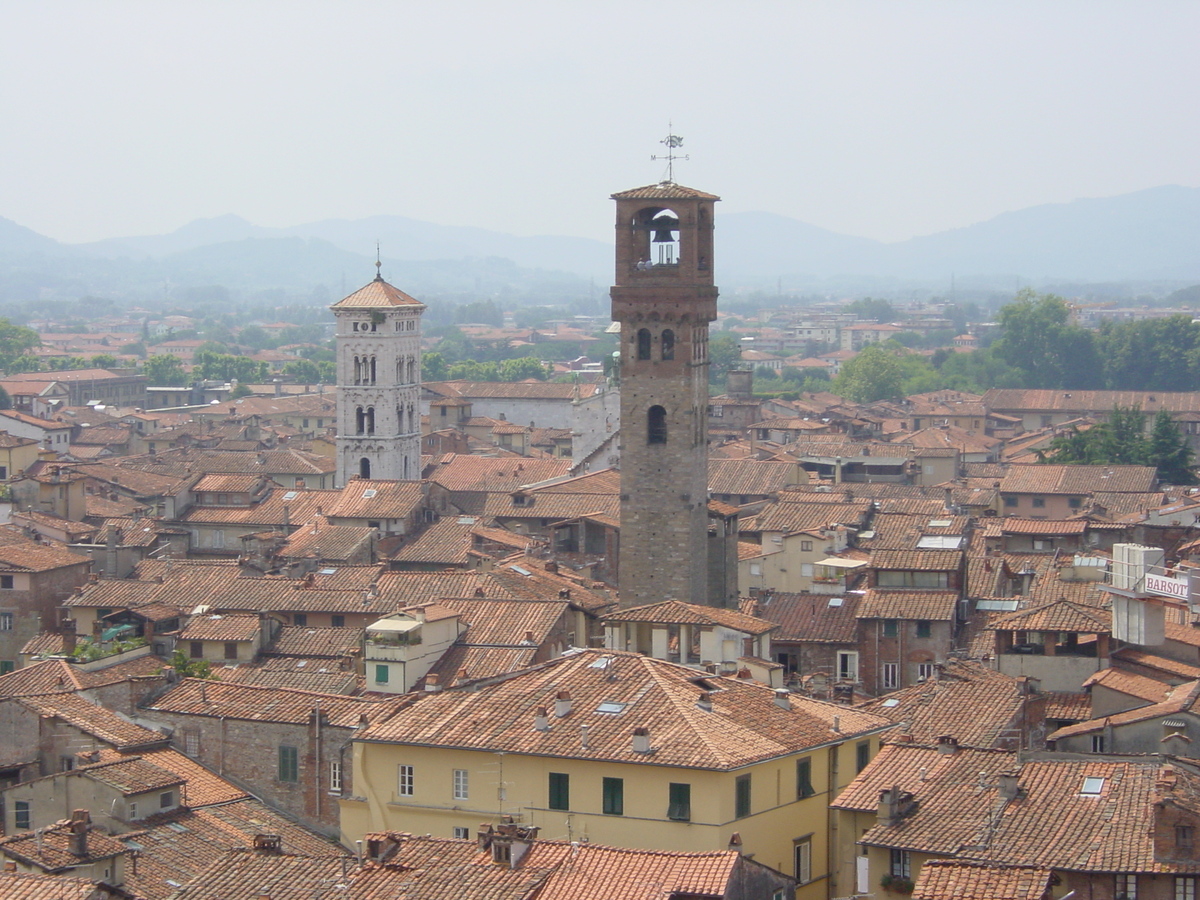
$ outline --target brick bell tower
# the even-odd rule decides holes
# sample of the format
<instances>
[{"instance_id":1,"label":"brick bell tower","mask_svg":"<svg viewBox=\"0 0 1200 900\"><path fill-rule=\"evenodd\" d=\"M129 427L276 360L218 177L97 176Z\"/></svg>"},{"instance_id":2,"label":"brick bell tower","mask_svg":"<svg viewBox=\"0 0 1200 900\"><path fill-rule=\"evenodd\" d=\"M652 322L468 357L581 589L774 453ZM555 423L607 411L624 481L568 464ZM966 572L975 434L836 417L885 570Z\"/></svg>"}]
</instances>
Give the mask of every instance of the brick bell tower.
<instances>
[{"instance_id":1,"label":"brick bell tower","mask_svg":"<svg viewBox=\"0 0 1200 900\"><path fill-rule=\"evenodd\" d=\"M621 606L630 607L671 599L700 604L709 604L707 478L708 324L716 318L718 292L713 279L713 212L719 197L668 181L611 195L616 202L616 274L611 294L613 318L621 327L620 373L621 494L619 590Z\"/></svg>"},{"instance_id":2,"label":"brick bell tower","mask_svg":"<svg viewBox=\"0 0 1200 900\"><path fill-rule=\"evenodd\" d=\"M409 480L420 478L420 450L421 316L426 306L383 280L378 271L375 280L332 306L336 322L337 388L337 436L338 486L344 486L352 477Z\"/></svg>"}]
</instances>

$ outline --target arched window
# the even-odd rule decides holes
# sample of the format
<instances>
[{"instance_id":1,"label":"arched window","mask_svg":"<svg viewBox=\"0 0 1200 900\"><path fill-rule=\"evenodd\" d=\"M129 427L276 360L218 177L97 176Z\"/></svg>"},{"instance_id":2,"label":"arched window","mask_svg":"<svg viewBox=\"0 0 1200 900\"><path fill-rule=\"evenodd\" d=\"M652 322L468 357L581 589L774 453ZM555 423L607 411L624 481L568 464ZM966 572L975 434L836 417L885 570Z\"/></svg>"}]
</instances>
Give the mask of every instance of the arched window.
<instances>
[{"instance_id":1,"label":"arched window","mask_svg":"<svg viewBox=\"0 0 1200 900\"><path fill-rule=\"evenodd\" d=\"M366 428L366 434L375 434L375 411L373 407L368 407L365 414Z\"/></svg>"},{"instance_id":2,"label":"arched window","mask_svg":"<svg viewBox=\"0 0 1200 900\"><path fill-rule=\"evenodd\" d=\"M369 384L376 384L376 357L372 355L369 359Z\"/></svg>"},{"instance_id":3,"label":"arched window","mask_svg":"<svg viewBox=\"0 0 1200 900\"><path fill-rule=\"evenodd\" d=\"M673 360L675 352L675 337L672 330L667 329L662 332L661 340L662 360Z\"/></svg>"},{"instance_id":4,"label":"arched window","mask_svg":"<svg viewBox=\"0 0 1200 900\"><path fill-rule=\"evenodd\" d=\"M642 328L637 333L637 360L649 360L651 357L651 335L648 329Z\"/></svg>"},{"instance_id":5,"label":"arched window","mask_svg":"<svg viewBox=\"0 0 1200 900\"><path fill-rule=\"evenodd\" d=\"M647 443L652 444L665 444L667 440L666 410L660 405L649 407L647 419Z\"/></svg>"},{"instance_id":6,"label":"arched window","mask_svg":"<svg viewBox=\"0 0 1200 900\"><path fill-rule=\"evenodd\" d=\"M369 458L364 457L359 460L359 474L362 479L369 479L371 476L371 463Z\"/></svg>"},{"instance_id":7,"label":"arched window","mask_svg":"<svg viewBox=\"0 0 1200 900\"><path fill-rule=\"evenodd\" d=\"M356 434L363 434L365 430L365 425L366 419L364 411L362 407L356 407L355 416Z\"/></svg>"}]
</instances>

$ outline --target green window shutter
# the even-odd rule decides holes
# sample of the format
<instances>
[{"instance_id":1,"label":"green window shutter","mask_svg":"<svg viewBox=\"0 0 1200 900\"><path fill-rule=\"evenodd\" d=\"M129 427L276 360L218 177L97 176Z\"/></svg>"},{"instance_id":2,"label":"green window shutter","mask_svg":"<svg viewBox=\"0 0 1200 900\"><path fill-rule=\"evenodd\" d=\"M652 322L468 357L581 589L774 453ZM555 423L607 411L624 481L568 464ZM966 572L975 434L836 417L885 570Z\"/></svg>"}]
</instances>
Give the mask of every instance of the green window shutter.
<instances>
[{"instance_id":1,"label":"green window shutter","mask_svg":"<svg viewBox=\"0 0 1200 900\"><path fill-rule=\"evenodd\" d=\"M549 774L549 797L548 808L559 810L570 810L569 785L569 775L564 773L553 773Z\"/></svg>"},{"instance_id":2,"label":"green window shutter","mask_svg":"<svg viewBox=\"0 0 1200 900\"><path fill-rule=\"evenodd\" d=\"M797 799L803 799L812 796L816 793L812 785L811 776L811 761L807 759L797 760Z\"/></svg>"},{"instance_id":3,"label":"green window shutter","mask_svg":"<svg viewBox=\"0 0 1200 900\"><path fill-rule=\"evenodd\" d=\"M623 779L604 777L603 782L603 805L602 810L604 814L613 815L623 815Z\"/></svg>"},{"instance_id":4,"label":"green window shutter","mask_svg":"<svg viewBox=\"0 0 1200 900\"><path fill-rule=\"evenodd\" d=\"M737 778L735 784L735 817L740 818L751 815L751 775L742 775Z\"/></svg>"},{"instance_id":5,"label":"green window shutter","mask_svg":"<svg viewBox=\"0 0 1200 900\"><path fill-rule=\"evenodd\" d=\"M669 783L669 799L668 818L677 821L689 821L691 817L690 794L690 784L680 783Z\"/></svg>"},{"instance_id":6,"label":"green window shutter","mask_svg":"<svg viewBox=\"0 0 1200 900\"><path fill-rule=\"evenodd\" d=\"M389 666L385 664L377 664L375 667L375 683L380 684L386 684L389 680Z\"/></svg>"},{"instance_id":7,"label":"green window shutter","mask_svg":"<svg viewBox=\"0 0 1200 900\"><path fill-rule=\"evenodd\" d=\"M298 781L298 753L297 748L289 746L280 746L278 753L278 777L280 781L293 783Z\"/></svg>"}]
</instances>

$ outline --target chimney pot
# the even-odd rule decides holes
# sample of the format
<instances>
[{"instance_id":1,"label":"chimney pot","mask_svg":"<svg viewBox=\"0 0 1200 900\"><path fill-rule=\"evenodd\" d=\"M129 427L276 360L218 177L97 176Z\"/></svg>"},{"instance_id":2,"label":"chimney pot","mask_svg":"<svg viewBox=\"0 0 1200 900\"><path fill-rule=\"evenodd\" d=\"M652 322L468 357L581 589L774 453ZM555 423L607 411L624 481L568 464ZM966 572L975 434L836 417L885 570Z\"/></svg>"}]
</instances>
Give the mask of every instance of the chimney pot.
<instances>
[{"instance_id":1,"label":"chimney pot","mask_svg":"<svg viewBox=\"0 0 1200 900\"><path fill-rule=\"evenodd\" d=\"M557 692L555 703L555 717L562 718L566 716L572 711L572 699L569 691L565 690L561 690Z\"/></svg>"},{"instance_id":2,"label":"chimney pot","mask_svg":"<svg viewBox=\"0 0 1200 900\"><path fill-rule=\"evenodd\" d=\"M534 730L543 731L549 731L549 726L546 706L540 706L536 708Z\"/></svg>"},{"instance_id":3,"label":"chimney pot","mask_svg":"<svg viewBox=\"0 0 1200 900\"><path fill-rule=\"evenodd\" d=\"M649 729L644 727L638 727L633 730L632 748L634 753L650 753L651 749Z\"/></svg>"},{"instance_id":4,"label":"chimney pot","mask_svg":"<svg viewBox=\"0 0 1200 900\"><path fill-rule=\"evenodd\" d=\"M440 683L440 679L438 673L430 673L426 675L425 682L425 692L430 693L440 692L443 688Z\"/></svg>"},{"instance_id":5,"label":"chimney pot","mask_svg":"<svg viewBox=\"0 0 1200 900\"><path fill-rule=\"evenodd\" d=\"M774 693L774 701L775 705L783 709L788 710L792 708L790 700L790 692L786 689L777 689Z\"/></svg>"}]
</instances>

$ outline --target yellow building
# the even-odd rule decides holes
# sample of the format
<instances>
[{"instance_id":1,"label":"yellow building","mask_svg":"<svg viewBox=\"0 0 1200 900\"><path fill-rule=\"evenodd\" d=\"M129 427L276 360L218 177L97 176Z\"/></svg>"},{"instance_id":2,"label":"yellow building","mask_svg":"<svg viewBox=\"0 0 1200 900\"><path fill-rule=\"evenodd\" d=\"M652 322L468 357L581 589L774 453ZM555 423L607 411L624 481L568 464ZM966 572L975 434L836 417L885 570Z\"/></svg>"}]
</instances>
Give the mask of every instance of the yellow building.
<instances>
[{"instance_id":1,"label":"yellow building","mask_svg":"<svg viewBox=\"0 0 1200 900\"><path fill-rule=\"evenodd\" d=\"M6 481L22 473L39 458L39 443L31 438L14 436L6 432L0 432L0 481Z\"/></svg>"},{"instance_id":2,"label":"yellow building","mask_svg":"<svg viewBox=\"0 0 1200 900\"><path fill-rule=\"evenodd\" d=\"M364 729L353 739L357 796L341 800L342 840L349 846L369 832L404 831L446 837L470 837L478 823L508 814L521 824L538 826L544 838L585 841L619 847L709 852L736 846L759 862L798 878L800 899L826 897L830 858L827 804L865 765L878 748L878 736L890 726L884 718L632 653L585 649L512 674L426 694L385 721Z\"/></svg>"}]
</instances>

